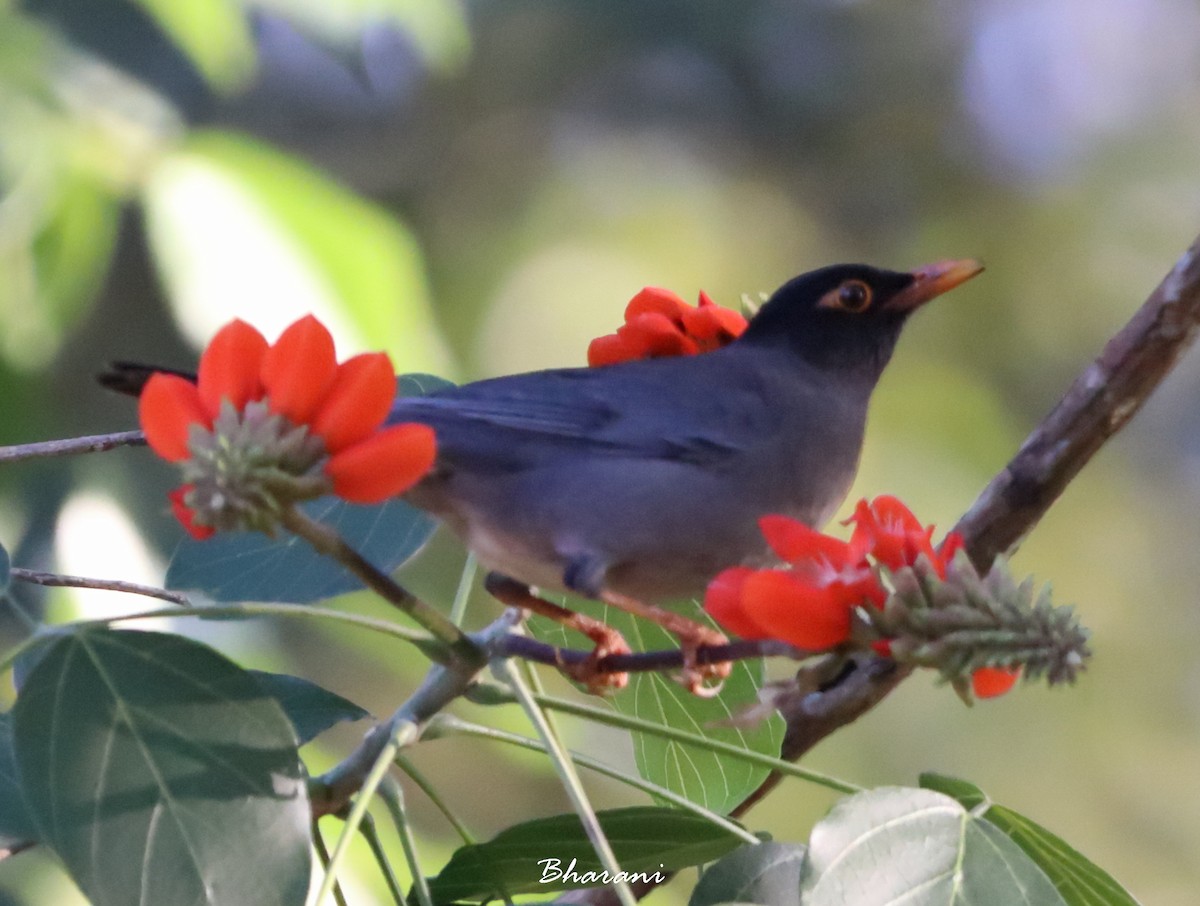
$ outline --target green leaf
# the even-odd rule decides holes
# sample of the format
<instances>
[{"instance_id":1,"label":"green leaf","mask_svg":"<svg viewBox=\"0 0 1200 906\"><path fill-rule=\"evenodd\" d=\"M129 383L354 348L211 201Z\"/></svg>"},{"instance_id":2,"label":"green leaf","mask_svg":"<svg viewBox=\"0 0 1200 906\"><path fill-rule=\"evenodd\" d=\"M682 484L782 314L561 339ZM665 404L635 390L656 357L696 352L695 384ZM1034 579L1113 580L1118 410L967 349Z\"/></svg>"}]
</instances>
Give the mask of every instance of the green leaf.
<instances>
[{"instance_id":1,"label":"green leaf","mask_svg":"<svg viewBox=\"0 0 1200 906\"><path fill-rule=\"evenodd\" d=\"M507 828L489 842L461 847L430 885L435 902L496 897L531 892L545 893L609 883L597 875L603 870L577 816L570 814L529 821ZM740 845L740 838L694 815L672 809L639 807L597 812L597 816L621 867L625 873L666 873L713 860Z\"/></svg>"},{"instance_id":2,"label":"green leaf","mask_svg":"<svg viewBox=\"0 0 1200 906\"><path fill-rule=\"evenodd\" d=\"M989 802L988 798L979 787L967 781L952 777L931 772L921 773L919 780L919 784L922 789L926 789L942 793L956 800L967 809L976 809L979 805Z\"/></svg>"},{"instance_id":3,"label":"green leaf","mask_svg":"<svg viewBox=\"0 0 1200 906\"><path fill-rule=\"evenodd\" d=\"M257 680L267 694L277 701L294 728L300 745L304 745L329 728L342 721L356 721L370 716L369 712L345 698L332 692L305 678L291 675L251 670L246 671Z\"/></svg>"},{"instance_id":4,"label":"green leaf","mask_svg":"<svg viewBox=\"0 0 1200 906\"><path fill-rule=\"evenodd\" d=\"M993 825L969 812L954 799L934 791L903 788L880 788L845 798L813 829L802 872L801 898L805 906L867 906L900 903L910 906L1062 906L1065 902L1049 879L1025 853Z\"/></svg>"},{"instance_id":5,"label":"green leaf","mask_svg":"<svg viewBox=\"0 0 1200 906\"><path fill-rule=\"evenodd\" d=\"M25 797L42 841L52 846L92 904L167 903L177 906L253 903L257 906L303 906L310 879L309 806L294 734L282 710L252 676L210 648L179 636L158 633L91 629L60 638L30 674L14 708L14 748Z\"/></svg>"},{"instance_id":6,"label":"green leaf","mask_svg":"<svg viewBox=\"0 0 1200 906\"><path fill-rule=\"evenodd\" d=\"M245 12L235 0L137 0L184 52L209 82L218 88L229 90L243 84L253 71L255 60L254 44Z\"/></svg>"},{"instance_id":7,"label":"green leaf","mask_svg":"<svg viewBox=\"0 0 1200 906\"><path fill-rule=\"evenodd\" d=\"M11 581L11 561L10 556L6 548L0 544L0 595L6 594Z\"/></svg>"},{"instance_id":8,"label":"green leaf","mask_svg":"<svg viewBox=\"0 0 1200 906\"><path fill-rule=\"evenodd\" d=\"M1107 873L1060 838L1035 822L1009 808L992 803L983 791L970 782L942 775L929 773L921 775L920 783L923 788L936 790L951 796L970 810L986 804L986 809L981 812L983 818L994 825L1016 843L1049 877L1068 906L1137 906L1138 901Z\"/></svg>"},{"instance_id":9,"label":"green leaf","mask_svg":"<svg viewBox=\"0 0 1200 906\"><path fill-rule=\"evenodd\" d=\"M25 801L16 765L12 736L12 714L0 712L0 849L5 849L17 844L36 841L37 830Z\"/></svg>"},{"instance_id":10,"label":"green leaf","mask_svg":"<svg viewBox=\"0 0 1200 906\"><path fill-rule=\"evenodd\" d=\"M688 906L715 906L722 903L738 902L763 904L763 906L800 906L800 885L801 869L806 849L803 845L791 843L765 842L757 845L746 845L730 853L706 869L691 895Z\"/></svg>"},{"instance_id":11,"label":"green leaf","mask_svg":"<svg viewBox=\"0 0 1200 906\"><path fill-rule=\"evenodd\" d=\"M107 270L117 235L119 203L112 190L82 176L65 172L57 188L53 212L34 240L31 247L37 278L37 300L41 315L56 334L64 333L87 309Z\"/></svg>"},{"instance_id":12,"label":"green leaf","mask_svg":"<svg viewBox=\"0 0 1200 906\"><path fill-rule=\"evenodd\" d=\"M754 703L764 675L762 661L737 661L719 696L706 699L691 694L668 676L655 672L633 673L628 688L608 699L617 711L778 758L784 730L783 720L776 714L752 729L728 726L728 721L745 707ZM760 785L770 771L726 756L647 733L632 733L637 770L643 778L667 788L711 810L726 815ZM636 652L678 648L676 639L658 626L613 608L573 599L562 603L595 615L619 631ZM545 620L530 620L531 633L542 640L558 646L589 647L580 636L568 636L560 627ZM696 602L678 602L670 607L712 625Z\"/></svg>"},{"instance_id":13,"label":"green leaf","mask_svg":"<svg viewBox=\"0 0 1200 906\"><path fill-rule=\"evenodd\" d=\"M195 336L205 337L228 318L263 308L263 299L287 299L290 317L308 309L354 330L363 346L386 348L401 369L442 372L450 359L432 316L420 250L412 234L388 213L342 187L300 161L241 135L216 131L195 132L180 150L165 157L146 182L144 195L151 246L180 317Z\"/></svg>"},{"instance_id":14,"label":"green leaf","mask_svg":"<svg viewBox=\"0 0 1200 906\"><path fill-rule=\"evenodd\" d=\"M220 533L204 542L185 537L176 549L166 572L167 588L200 591L214 600L224 602L251 601L309 603L363 588L362 583L334 560L317 554L304 540L284 532L274 539L260 533ZM434 519L398 499L374 506L351 505L329 495L301 506L305 514L336 529L350 544L377 567L388 574L416 553L432 535L436 525Z\"/></svg>"}]
</instances>

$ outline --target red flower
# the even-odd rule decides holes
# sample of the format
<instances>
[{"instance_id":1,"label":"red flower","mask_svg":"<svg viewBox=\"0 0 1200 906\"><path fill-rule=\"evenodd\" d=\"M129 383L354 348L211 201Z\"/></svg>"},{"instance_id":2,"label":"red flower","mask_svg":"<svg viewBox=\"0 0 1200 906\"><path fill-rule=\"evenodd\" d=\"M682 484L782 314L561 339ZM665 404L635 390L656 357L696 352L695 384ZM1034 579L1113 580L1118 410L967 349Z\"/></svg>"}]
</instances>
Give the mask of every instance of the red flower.
<instances>
[{"instance_id":1,"label":"red flower","mask_svg":"<svg viewBox=\"0 0 1200 906\"><path fill-rule=\"evenodd\" d=\"M1020 670L991 667L981 667L973 672L971 680L973 694L978 698L988 698L997 697L1006 693L1014 686L1020 675Z\"/></svg>"},{"instance_id":2,"label":"red flower","mask_svg":"<svg viewBox=\"0 0 1200 906\"><path fill-rule=\"evenodd\" d=\"M210 526L200 525L195 522L195 512L186 504L186 496L194 489L194 485L186 484L168 493L168 498L171 505L173 514L191 536L197 540L205 540L215 535L215 529Z\"/></svg>"},{"instance_id":3,"label":"red flower","mask_svg":"<svg viewBox=\"0 0 1200 906\"><path fill-rule=\"evenodd\" d=\"M854 523L855 529L850 543L868 553L877 561L893 571L913 565L922 554L928 559L940 578L945 579L947 565L963 545L963 539L955 533L950 533L936 550L931 543L934 526L923 527L912 512L896 497L882 494L869 503L864 499L857 504L854 514L845 524Z\"/></svg>"},{"instance_id":4,"label":"red flower","mask_svg":"<svg viewBox=\"0 0 1200 906\"><path fill-rule=\"evenodd\" d=\"M625 322L615 333L594 339L588 349L588 363L592 368L632 360L695 354L713 350L730 342L743 332L747 324L746 319L738 312L718 306L704 292L700 293L698 307L690 306L672 291L647 286L632 298L625 311Z\"/></svg>"},{"instance_id":5,"label":"red flower","mask_svg":"<svg viewBox=\"0 0 1200 906\"><path fill-rule=\"evenodd\" d=\"M787 566L782 569L753 570L742 566L724 571L708 585L704 608L726 629L747 639L777 638L809 650L823 650L848 640L852 611L865 603L881 609L888 596L868 558L893 570L913 565L920 556L926 556L941 578L945 578L946 565L962 545L962 538L952 533L937 550L931 543L933 527L923 527L909 509L895 497L881 496L871 501L860 501L851 520L856 526L849 543L825 534L783 515L766 515L758 521L767 544ZM887 640L879 640L877 651L891 652Z\"/></svg>"},{"instance_id":6,"label":"red flower","mask_svg":"<svg viewBox=\"0 0 1200 906\"><path fill-rule=\"evenodd\" d=\"M363 354L338 365L331 336L311 315L294 323L270 346L252 326L236 319L218 332L202 354L196 384L174 375L154 374L140 397L139 416L151 449L170 461L183 463L191 481L172 495L173 508L187 530L197 537L223 521L213 509L229 498L253 509L266 496L303 499L327 489L353 503L377 503L407 490L430 469L436 452L433 430L415 423L384 427L395 391L394 372L386 353ZM242 479L259 482L251 488L230 486Z\"/></svg>"},{"instance_id":7,"label":"red flower","mask_svg":"<svg viewBox=\"0 0 1200 906\"><path fill-rule=\"evenodd\" d=\"M778 556L789 565L784 569L754 570L740 566L720 573L706 591L705 608L724 628L747 639L776 638L810 651L824 650L845 642L850 635L852 610L867 601L881 605L886 595L860 549L784 516L767 515L759 523L765 539Z\"/></svg>"}]
</instances>

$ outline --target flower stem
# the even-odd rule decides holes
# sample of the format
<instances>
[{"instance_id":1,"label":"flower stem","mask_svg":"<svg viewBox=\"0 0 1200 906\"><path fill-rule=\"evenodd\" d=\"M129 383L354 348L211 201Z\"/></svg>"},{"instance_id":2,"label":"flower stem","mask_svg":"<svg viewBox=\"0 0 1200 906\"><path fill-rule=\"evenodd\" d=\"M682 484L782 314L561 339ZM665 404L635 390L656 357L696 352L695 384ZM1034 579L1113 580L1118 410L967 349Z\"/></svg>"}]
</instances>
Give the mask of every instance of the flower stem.
<instances>
[{"instance_id":1,"label":"flower stem","mask_svg":"<svg viewBox=\"0 0 1200 906\"><path fill-rule=\"evenodd\" d=\"M411 722L399 722L391 725L389 735L384 745L378 752L352 805L341 834L332 852L319 890L314 902L319 906L324 903L336 884L336 872L345 857L354 834L362 823L375 791L384 778L394 756L400 749L410 744L418 738L420 731L417 725Z\"/></svg>"},{"instance_id":2,"label":"flower stem","mask_svg":"<svg viewBox=\"0 0 1200 906\"><path fill-rule=\"evenodd\" d=\"M748 844L756 845L762 841L734 822L664 787L644 780L583 754L568 749L568 755L577 765L584 767L670 803L678 808L697 815L741 838ZM423 739L428 739L451 735L463 735L493 740L535 751L546 752L545 743L513 733L463 720L444 712L433 718Z\"/></svg>"},{"instance_id":3,"label":"flower stem","mask_svg":"<svg viewBox=\"0 0 1200 906\"><path fill-rule=\"evenodd\" d=\"M509 684L518 702L543 743L562 785L570 800L595 853L604 869L613 876L620 877L621 869L610 843L589 800L568 753L547 722L541 706L510 659L494 660L492 670L503 680ZM626 881L618 879L612 886L622 906L637 906L637 899Z\"/></svg>"},{"instance_id":4,"label":"flower stem","mask_svg":"<svg viewBox=\"0 0 1200 906\"><path fill-rule=\"evenodd\" d=\"M426 878L421 868L411 823L400 784L389 776L385 776L379 790L381 798L387 808L401 842L402 850L410 872L414 895L419 906L433 906L433 901ZM404 901L401 897L397 902L403 906Z\"/></svg>"},{"instance_id":5,"label":"flower stem","mask_svg":"<svg viewBox=\"0 0 1200 906\"><path fill-rule=\"evenodd\" d=\"M745 762L777 771L782 774L799 778L840 793L856 793L862 791L862 787L791 763L728 743L644 719L597 707L552 696L535 694L533 698L542 708L568 714L607 725L645 733L734 758ZM486 689L486 697L479 695L480 689L470 696L471 700L481 704L492 705L521 703L514 692L493 686Z\"/></svg>"},{"instance_id":6,"label":"flower stem","mask_svg":"<svg viewBox=\"0 0 1200 906\"><path fill-rule=\"evenodd\" d=\"M330 527L310 518L295 507L286 507L281 516L281 523L290 531L306 540L315 550L336 560L357 577L369 588L402 611L449 648L452 656L468 665L481 668L486 662L486 655L464 632L439 611L417 598L372 564Z\"/></svg>"}]
</instances>

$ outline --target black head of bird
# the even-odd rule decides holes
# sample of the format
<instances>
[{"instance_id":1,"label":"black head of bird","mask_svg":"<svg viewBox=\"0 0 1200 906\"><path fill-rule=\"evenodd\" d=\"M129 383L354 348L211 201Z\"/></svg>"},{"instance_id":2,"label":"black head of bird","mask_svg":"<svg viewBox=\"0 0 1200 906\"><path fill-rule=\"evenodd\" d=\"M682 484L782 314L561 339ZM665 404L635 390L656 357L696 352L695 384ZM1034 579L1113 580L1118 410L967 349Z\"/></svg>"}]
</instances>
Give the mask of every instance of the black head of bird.
<instances>
[{"instance_id":1,"label":"black head of bird","mask_svg":"<svg viewBox=\"0 0 1200 906\"><path fill-rule=\"evenodd\" d=\"M788 347L817 368L863 373L877 377L890 359L904 323L917 308L979 273L983 268L977 261L965 259L938 262L910 272L891 271L860 264L834 265L800 275L778 289L755 316L739 342L762 346Z\"/></svg>"}]
</instances>

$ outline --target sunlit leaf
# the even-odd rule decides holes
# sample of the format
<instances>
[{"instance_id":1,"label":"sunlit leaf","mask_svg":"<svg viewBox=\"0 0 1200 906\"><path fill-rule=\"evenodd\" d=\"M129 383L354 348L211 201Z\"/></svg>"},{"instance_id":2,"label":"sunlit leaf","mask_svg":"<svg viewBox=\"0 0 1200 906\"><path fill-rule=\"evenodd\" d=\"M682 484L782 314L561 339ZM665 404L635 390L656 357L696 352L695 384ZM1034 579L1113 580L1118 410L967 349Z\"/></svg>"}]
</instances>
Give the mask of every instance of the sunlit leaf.
<instances>
[{"instance_id":1,"label":"sunlit leaf","mask_svg":"<svg viewBox=\"0 0 1200 906\"><path fill-rule=\"evenodd\" d=\"M868 906L901 903L913 906L1062 906L1065 902L1047 876L1021 849L993 825L968 811L954 799L925 789L879 788L842 799L812 831L802 871L801 899L805 906Z\"/></svg>"},{"instance_id":2,"label":"sunlit leaf","mask_svg":"<svg viewBox=\"0 0 1200 906\"><path fill-rule=\"evenodd\" d=\"M763 680L761 660L737 661L719 696L705 699L691 694L671 678L655 671L631 674L629 687L608 699L617 711L774 757L779 755L784 726L778 714L751 728L728 726L728 722L744 707L754 704ZM643 778L667 788L713 811L726 814L759 786L769 771L746 762L647 733L632 734L637 769ZM658 626L615 609L573 599L566 603L599 617L622 634L635 652L678 648L675 638ZM532 634L551 644L587 649L588 643L579 636L569 636L556 625L539 619L531 621ZM671 605L698 620L709 621L694 602Z\"/></svg>"},{"instance_id":3,"label":"sunlit leaf","mask_svg":"<svg viewBox=\"0 0 1200 906\"><path fill-rule=\"evenodd\" d=\"M461 847L430 885L436 903L530 892L544 893L604 884L595 874L603 870L577 816L571 814L526 822L507 828L489 842ZM597 812L597 816L623 872L661 874L710 861L738 846L741 838L690 813L669 809L642 807Z\"/></svg>"},{"instance_id":4,"label":"sunlit leaf","mask_svg":"<svg viewBox=\"0 0 1200 906\"><path fill-rule=\"evenodd\" d=\"M305 678L291 675L251 670L248 673L258 681L266 693L277 701L292 724L301 746L339 722L359 720L370 716L368 711L338 694L332 692Z\"/></svg>"},{"instance_id":5,"label":"sunlit leaf","mask_svg":"<svg viewBox=\"0 0 1200 906\"><path fill-rule=\"evenodd\" d=\"M89 180L77 177L64 179L58 189L54 210L32 244L38 287L38 297L43 314L59 330L69 326L82 314L104 275L115 243L119 205L114 195Z\"/></svg>"},{"instance_id":6,"label":"sunlit leaf","mask_svg":"<svg viewBox=\"0 0 1200 906\"><path fill-rule=\"evenodd\" d=\"M790 843L766 842L756 845L746 845L728 854L707 868L692 893L687 906L713 906L717 904L736 902L765 904L763 906L800 906L800 878L805 849L802 845Z\"/></svg>"},{"instance_id":7,"label":"sunlit leaf","mask_svg":"<svg viewBox=\"0 0 1200 906\"><path fill-rule=\"evenodd\" d=\"M144 195L152 248L183 326L200 345L221 325L236 316L249 318L270 337L301 314L313 312L341 336L364 348L385 348L401 370L445 372L448 356L431 314L421 253L413 236L395 218L296 159L241 135L216 131L195 133L179 151L165 157L147 180Z\"/></svg>"},{"instance_id":8,"label":"sunlit leaf","mask_svg":"<svg viewBox=\"0 0 1200 906\"><path fill-rule=\"evenodd\" d=\"M251 74L255 61L254 44L246 14L237 0L136 0L187 55L208 81L216 87L227 90L241 85Z\"/></svg>"},{"instance_id":9,"label":"sunlit leaf","mask_svg":"<svg viewBox=\"0 0 1200 906\"><path fill-rule=\"evenodd\" d=\"M1035 822L1008 808L993 804L981 789L966 780L928 773L920 777L921 786L951 796L969 810L985 805L981 815L1010 838L1045 872L1069 906L1137 906L1137 900L1106 872L1057 836Z\"/></svg>"},{"instance_id":10,"label":"sunlit leaf","mask_svg":"<svg viewBox=\"0 0 1200 906\"><path fill-rule=\"evenodd\" d=\"M309 807L293 731L280 707L251 675L208 647L182 637L157 633L93 629L60 638L32 671L14 709L14 748L23 790L40 839L52 847L91 902L99 906L134 903L168 903L178 906L254 903L258 906L302 906L310 880Z\"/></svg>"},{"instance_id":11,"label":"sunlit leaf","mask_svg":"<svg viewBox=\"0 0 1200 906\"><path fill-rule=\"evenodd\" d=\"M18 844L37 840L37 830L26 804L16 766L12 740L12 714L0 712L0 850Z\"/></svg>"}]
</instances>

